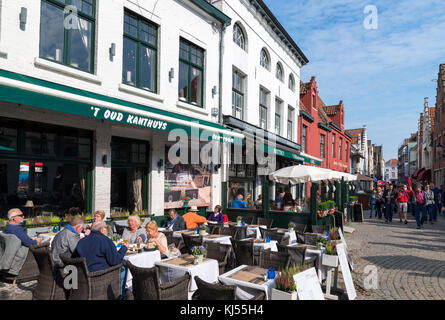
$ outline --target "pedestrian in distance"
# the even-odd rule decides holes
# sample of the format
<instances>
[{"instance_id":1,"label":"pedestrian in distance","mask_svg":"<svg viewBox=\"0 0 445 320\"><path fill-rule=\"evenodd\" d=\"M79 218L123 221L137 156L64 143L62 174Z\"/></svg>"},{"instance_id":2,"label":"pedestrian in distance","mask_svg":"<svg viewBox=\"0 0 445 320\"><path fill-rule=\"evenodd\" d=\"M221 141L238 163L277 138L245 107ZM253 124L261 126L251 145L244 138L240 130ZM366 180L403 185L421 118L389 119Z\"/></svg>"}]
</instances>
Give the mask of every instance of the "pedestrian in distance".
<instances>
[{"instance_id":1,"label":"pedestrian in distance","mask_svg":"<svg viewBox=\"0 0 445 320\"><path fill-rule=\"evenodd\" d=\"M413 202L415 206L415 216L417 225L417 229L421 229L423 225L427 218L426 216L425 197L424 191L422 191L422 189L421 185L417 185L415 191L413 198Z\"/></svg>"},{"instance_id":2,"label":"pedestrian in distance","mask_svg":"<svg viewBox=\"0 0 445 320\"><path fill-rule=\"evenodd\" d=\"M402 185L400 189L398 191L397 200L399 208L399 211L400 223L402 223L402 214L405 222L403 223L408 224L407 217L408 208L408 204L410 196L412 196L413 192L413 191L408 190L406 185Z\"/></svg>"},{"instance_id":3,"label":"pedestrian in distance","mask_svg":"<svg viewBox=\"0 0 445 320\"><path fill-rule=\"evenodd\" d=\"M383 192L381 187L377 187L376 198L376 215L378 216L378 220L382 218L382 212L384 211L384 207Z\"/></svg>"},{"instance_id":4,"label":"pedestrian in distance","mask_svg":"<svg viewBox=\"0 0 445 320\"><path fill-rule=\"evenodd\" d=\"M376 206L376 200L377 190L375 189L373 189L373 191L370 196L369 198L370 216L369 218L372 218L373 214L377 217Z\"/></svg>"},{"instance_id":5,"label":"pedestrian in distance","mask_svg":"<svg viewBox=\"0 0 445 320\"><path fill-rule=\"evenodd\" d=\"M393 185L391 183L385 191L383 195L383 198L385 202L385 223L389 223L392 222L394 207L396 204L396 193L393 189Z\"/></svg>"},{"instance_id":6,"label":"pedestrian in distance","mask_svg":"<svg viewBox=\"0 0 445 320\"><path fill-rule=\"evenodd\" d=\"M433 216L433 222L437 222L437 217L439 213L440 215L441 205L441 189L437 188L434 184L435 183L431 183L430 186L430 188L434 195L434 199Z\"/></svg>"},{"instance_id":7,"label":"pedestrian in distance","mask_svg":"<svg viewBox=\"0 0 445 320\"><path fill-rule=\"evenodd\" d=\"M428 219L431 224L434 224L433 219L433 213L435 201L434 200L434 194L432 190L430 189L430 185L426 184L425 187L424 193L425 201L425 206L427 214L427 221L428 223Z\"/></svg>"}]
</instances>

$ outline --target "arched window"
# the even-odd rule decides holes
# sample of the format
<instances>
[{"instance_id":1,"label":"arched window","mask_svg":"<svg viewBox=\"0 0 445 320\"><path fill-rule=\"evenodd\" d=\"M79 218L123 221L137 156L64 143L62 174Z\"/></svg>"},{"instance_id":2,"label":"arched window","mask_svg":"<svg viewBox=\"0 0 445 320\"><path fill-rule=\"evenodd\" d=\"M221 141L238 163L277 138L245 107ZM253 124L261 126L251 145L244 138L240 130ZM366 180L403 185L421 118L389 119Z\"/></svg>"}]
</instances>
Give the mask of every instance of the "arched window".
<instances>
[{"instance_id":1,"label":"arched window","mask_svg":"<svg viewBox=\"0 0 445 320\"><path fill-rule=\"evenodd\" d=\"M293 74L290 74L289 77L288 86L291 91L295 91L295 82Z\"/></svg>"},{"instance_id":2,"label":"arched window","mask_svg":"<svg viewBox=\"0 0 445 320\"><path fill-rule=\"evenodd\" d=\"M280 63L277 63L276 70L276 78L280 80L281 81L283 81L283 69Z\"/></svg>"},{"instance_id":3,"label":"arched window","mask_svg":"<svg viewBox=\"0 0 445 320\"><path fill-rule=\"evenodd\" d=\"M238 23L237 22L234 26L233 31L233 40L238 46L244 50L246 50L246 43L245 38L246 40L244 33Z\"/></svg>"},{"instance_id":4,"label":"arched window","mask_svg":"<svg viewBox=\"0 0 445 320\"><path fill-rule=\"evenodd\" d=\"M260 65L268 70L270 69L270 61L269 56L266 50L264 48L261 50L260 57Z\"/></svg>"}]
</instances>

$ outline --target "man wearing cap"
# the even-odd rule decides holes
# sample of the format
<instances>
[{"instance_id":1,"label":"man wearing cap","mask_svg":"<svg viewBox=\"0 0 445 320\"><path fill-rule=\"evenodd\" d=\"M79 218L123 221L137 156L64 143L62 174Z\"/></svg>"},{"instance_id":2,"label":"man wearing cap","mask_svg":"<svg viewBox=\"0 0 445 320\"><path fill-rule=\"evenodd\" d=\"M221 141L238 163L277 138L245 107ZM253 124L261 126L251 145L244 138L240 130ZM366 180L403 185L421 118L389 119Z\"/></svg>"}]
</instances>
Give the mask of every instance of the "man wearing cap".
<instances>
[{"instance_id":1,"label":"man wearing cap","mask_svg":"<svg viewBox=\"0 0 445 320\"><path fill-rule=\"evenodd\" d=\"M37 245L41 243L42 239L38 238L30 238L25 231L21 224L24 219L24 215L20 209L15 208L8 211L8 218L9 222L3 231L6 234L13 234L21 240L23 246L30 247L28 246Z\"/></svg>"},{"instance_id":2,"label":"man wearing cap","mask_svg":"<svg viewBox=\"0 0 445 320\"><path fill-rule=\"evenodd\" d=\"M207 222L207 218L200 216L195 212L198 212L198 208L196 206L192 206L189 211L189 212L185 214L182 216L186 224L187 229L194 229L198 227L198 224L201 224Z\"/></svg>"}]
</instances>

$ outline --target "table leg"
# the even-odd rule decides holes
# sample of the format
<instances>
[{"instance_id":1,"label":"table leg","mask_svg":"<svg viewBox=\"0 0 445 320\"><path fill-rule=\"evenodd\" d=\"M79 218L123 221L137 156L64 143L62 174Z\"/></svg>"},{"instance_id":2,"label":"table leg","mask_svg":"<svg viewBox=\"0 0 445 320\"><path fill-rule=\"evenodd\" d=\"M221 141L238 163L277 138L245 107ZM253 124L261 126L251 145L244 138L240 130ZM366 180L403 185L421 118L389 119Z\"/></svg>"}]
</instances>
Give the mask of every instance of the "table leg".
<instances>
[{"instance_id":1,"label":"table leg","mask_svg":"<svg viewBox=\"0 0 445 320\"><path fill-rule=\"evenodd\" d=\"M336 285L338 270L337 272L338 268L330 268L329 269L327 273L326 288L325 298L328 299L334 300L338 300L338 297L334 295L331 294L332 275L332 273L334 270L335 269L335 276L334 285L336 289Z\"/></svg>"}]
</instances>

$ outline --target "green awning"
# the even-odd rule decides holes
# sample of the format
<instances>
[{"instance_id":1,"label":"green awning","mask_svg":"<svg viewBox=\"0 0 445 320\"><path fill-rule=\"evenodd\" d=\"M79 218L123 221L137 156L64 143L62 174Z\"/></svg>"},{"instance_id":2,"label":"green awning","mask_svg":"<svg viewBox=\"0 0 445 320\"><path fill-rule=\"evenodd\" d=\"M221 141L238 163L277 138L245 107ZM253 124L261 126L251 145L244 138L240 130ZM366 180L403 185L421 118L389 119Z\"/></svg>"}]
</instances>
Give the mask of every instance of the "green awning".
<instances>
[{"instance_id":1,"label":"green awning","mask_svg":"<svg viewBox=\"0 0 445 320\"><path fill-rule=\"evenodd\" d=\"M321 166L321 162L310 158L305 156L283 150L269 145L265 145L263 144L261 149L265 152L288 158L293 160L300 161L307 164L312 164L317 166Z\"/></svg>"},{"instance_id":2,"label":"green awning","mask_svg":"<svg viewBox=\"0 0 445 320\"><path fill-rule=\"evenodd\" d=\"M186 116L179 114L111 97L90 92L7 71L0 69L0 100L12 103L24 105L76 115L142 127L148 129L169 132L175 129L180 129L189 136L197 137L229 143L242 144L243 136L230 130L219 124Z\"/></svg>"},{"instance_id":3,"label":"green awning","mask_svg":"<svg viewBox=\"0 0 445 320\"><path fill-rule=\"evenodd\" d=\"M14 149L2 146L0 146L0 151L14 151Z\"/></svg>"}]
</instances>

